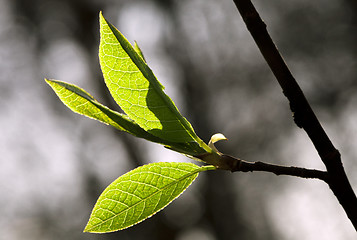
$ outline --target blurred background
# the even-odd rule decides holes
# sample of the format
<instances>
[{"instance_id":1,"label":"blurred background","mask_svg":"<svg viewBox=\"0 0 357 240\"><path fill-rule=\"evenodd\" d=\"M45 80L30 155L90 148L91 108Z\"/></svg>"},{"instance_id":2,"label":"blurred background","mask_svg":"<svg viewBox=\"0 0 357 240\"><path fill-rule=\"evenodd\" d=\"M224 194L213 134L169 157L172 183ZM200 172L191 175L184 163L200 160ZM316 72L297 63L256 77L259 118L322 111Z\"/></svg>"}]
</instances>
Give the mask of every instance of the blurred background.
<instances>
[{"instance_id":1,"label":"blurred background","mask_svg":"<svg viewBox=\"0 0 357 240\"><path fill-rule=\"evenodd\" d=\"M287 101L259 52L231 0L32 0L0 0L0 192L0 239L8 240L135 239L214 240L247 239L306 239L356 239L356 233L328 186L320 181L261 173L204 172L184 194L166 209L142 223L124 231L101 235L82 233L97 198L106 186L122 174L142 164L159 161L191 161L179 154L120 132L112 128L73 113L62 104L43 79L52 78L73 83L85 89L101 102L118 110L103 82L98 59L99 32L98 15L100 10L132 43L137 40L149 64L180 110L193 125L198 135L207 142L212 134L222 132L230 140L216 145L221 151L250 161L260 161L320 169L324 167L305 133L294 125ZM341 151L345 167L352 186L357 190L357 12L357 2L353 0L315 0L269 1L255 0L254 4L267 24L273 38L335 146Z\"/></svg>"}]
</instances>

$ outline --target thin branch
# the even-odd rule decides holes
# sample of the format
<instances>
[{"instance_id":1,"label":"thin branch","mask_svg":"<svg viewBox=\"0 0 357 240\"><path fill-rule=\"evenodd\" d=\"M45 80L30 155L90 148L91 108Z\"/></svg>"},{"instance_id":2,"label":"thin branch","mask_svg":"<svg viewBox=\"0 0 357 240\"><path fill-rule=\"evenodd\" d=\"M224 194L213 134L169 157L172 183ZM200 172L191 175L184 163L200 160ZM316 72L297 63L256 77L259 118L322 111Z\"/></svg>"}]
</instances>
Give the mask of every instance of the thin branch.
<instances>
[{"instance_id":1,"label":"thin branch","mask_svg":"<svg viewBox=\"0 0 357 240\"><path fill-rule=\"evenodd\" d=\"M260 171L273 173L277 175L286 175L304 178L309 179L318 179L322 180L327 183L329 182L329 174L325 171L304 168L292 166L285 166L268 163L257 161L259 162L250 162L224 154L208 154L199 156L200 159L209 164L211 164L222 170L228 170L232 172L247 172Z\"/></svg>"},{"instance_id":2,"label":"thin branch","mask_svg":"<svg viewBox=\"0 0 357 240\"><path fill-rule=\"evenodd\" d=\"M261 171L275 173L273 174L280 175L286 175L304 178L309 179L319 179L328 182L328 173L325 171L310 169L303 168L291 166L284 166L267 163L261 162L260 161L256 162L249 162L242 160L241 160L236 169L233 169L232 172L238 171L245 172Z\"/></svg>"},{"instance_id":3,"label":"thin branch","mask_svg":"<svg viewBox=\"0 0 357 240\"><path fill-rule=\"evenodd\" d=\"M258 161L256 162L250 162L233 157L228 155L222 154L219 161L221 164L222 168L228 169L233 172L238 172L236 171L245 172L249 172L258 171L269 172L273 173L277 175L286 175L304 178L309 179L319 179L324 181L328 184L328 179L329 177L327 172L319 170L302 168L293 166L285 166L268 163ZM220 168L220 166L217 167Z\"/></svg>"},{"instance_id":4,"label":"thin branch","mask_svg":"<svg viewBox=\"0 0 357 240\"><path fill-rule=\"evenodd\" d=\"M325 165L329 176L328 184L342 206L357 231L357 199L350 184L343 167L339 151L334 147L310 106L301 89L288 68L276 47L269 34L264 23L250 0L233 0L237 7L247 27L261 52L271 69L283 90L290 103L290 107L294 115L294 120L298 127L303 128L306 132L314 145L321 159Z\"/></svg>"}]
</instances>

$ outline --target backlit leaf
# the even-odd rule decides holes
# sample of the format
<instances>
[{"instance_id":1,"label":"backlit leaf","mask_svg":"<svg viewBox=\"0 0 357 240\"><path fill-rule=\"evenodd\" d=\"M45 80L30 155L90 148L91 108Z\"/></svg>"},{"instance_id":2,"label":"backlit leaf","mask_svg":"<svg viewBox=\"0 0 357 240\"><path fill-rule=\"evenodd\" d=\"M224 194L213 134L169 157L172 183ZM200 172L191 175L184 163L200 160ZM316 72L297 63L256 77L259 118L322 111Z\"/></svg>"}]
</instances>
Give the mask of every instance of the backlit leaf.
<instances>
[{"instance_id":1,"label":"backlit leaf","mask_svg":"<svg viewBox=\"0 0 357 240\"><path fill-rule=\"evenodd\" d=\"M172 163L163 162L149 164L135 169L121 176L107 187L103 192L96 203L86 227L84 231L100 233L116 231L127 228L142 221L156 213L166 206L176 198L193 182L200 172L208 170L214 170L214 166L208 166L200 167L191 163Z\"/></svg>"},{"instance_id":2,"label":"backlit leaf","mask_svg":"<svg viewBox=\"0 0 357 240\"><path fill-rule=\"evenodd\" d=\"M101 66L105 81L113 97L126 114L145 130L158 137L171 142L196 142L210 150L195 133L190 123L181 115L171 99L163 92L163 87L158 81L144 60L141 52L137 47L136 51L123 35L113 26L105 20L100 13L100 29L101 35L99 55Z\"/></svg>"},{"instance_id":3,"label":"backlit leaf","mask_svg":"<svg viewBox=\"0 0 357 240\"><path fill-rule=\"evenodd\" d=\"M117 112L112 110L96 101L91 95L82 89L74 85L62 81L45 79L63 103L73 111L112 126L120 130L125 131L137 137L143 138L150 141L162 144L175 151L194 156L203 153L203 151L196 142L185 142L187 143L170 142L157 137L149 133L143 129L126 115Z\"/></svg>"},{"instance_id":4,"label":"backlit leaf","mask_svg":"<svg viewBox=\"0 0 357 240\"><path fill-rule=\"evenodd\" d=\"M54 80L50 80L46 79L46 81L52 88L63 103L74 112L84 115L90 118L95 119L103 123L111 125L120 130L128 132L138 137L144 138L151 141L158 142L162 142L160 139L148 133L127 116L123 114L117 112L110 109L96 101L91 95L82 89L72 84L60 81Z\"/></svg>"}]
</instances>

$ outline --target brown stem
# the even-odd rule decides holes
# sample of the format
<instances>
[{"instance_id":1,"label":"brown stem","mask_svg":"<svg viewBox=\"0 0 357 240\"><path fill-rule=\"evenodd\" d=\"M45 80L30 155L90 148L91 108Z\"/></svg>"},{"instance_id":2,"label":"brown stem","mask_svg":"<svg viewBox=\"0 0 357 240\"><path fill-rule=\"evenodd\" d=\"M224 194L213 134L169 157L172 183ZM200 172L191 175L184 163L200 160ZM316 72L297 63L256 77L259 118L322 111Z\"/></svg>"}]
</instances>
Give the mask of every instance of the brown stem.
<instances>
[{"instance_id":1,"label":"brown stem","mask_svg":"<svg viewBox=\"0 0 357 240\"><path fill-rule=\"evenodd\" d=\"M247 27L261 52L271 69L283 90L284 94L288 99L290 103L290 107L294 115L294 120L297 125L305 130L315 147L321 159L325 165L329 176L328 184L342 206L357 231L357 199L349 182L343 167L340 154L328 137L306 99L301 89L288 68L276 47L269 34L264 23L250 0L233 0L237 7Z\"/></svg>"},{"instance_id":2,"label":"brown stem","mask_svg":"<svg viewBox=\"0 0 357 240\"><path fill-rule=\"evenodd\" d=\"M236 166L238 167L232 171L236 171L248 172L259 171L270 172L279 175L286 175L299 177L309 179L319 179L328 182L328 172L312 169L307 169L298 167L290 166L283 166L277 165L261 162L249 162L241 160L239 165Z\"/></svg>"},{"instance_id":3,"label":"brown stem","mask_svg":"<svg viewBox=\"0 0 357 240\"><path fill-rule=\"evenodd\" d=\"M223 154L206 154L197 157L209 164L216 166L217 169L226 170L233 172L247 172L260 171L269 172L273 173L277 175L286 175L299 177L304 178L319 179L325 181L327 184L329 181L329 176L327 172L319 170L302 168L293 166L284 166L268 163L257 161L259 162L250 162L233 157L229 155Z\"/></svg>"}]
</instances>

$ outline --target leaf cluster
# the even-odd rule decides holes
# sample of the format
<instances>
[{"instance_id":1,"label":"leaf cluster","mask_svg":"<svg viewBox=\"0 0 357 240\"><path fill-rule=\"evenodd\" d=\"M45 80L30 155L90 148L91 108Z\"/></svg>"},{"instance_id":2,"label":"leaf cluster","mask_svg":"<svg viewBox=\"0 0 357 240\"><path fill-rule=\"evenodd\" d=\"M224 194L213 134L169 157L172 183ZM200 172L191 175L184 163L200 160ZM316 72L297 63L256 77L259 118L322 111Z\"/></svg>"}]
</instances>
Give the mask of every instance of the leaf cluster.
<instances>
[{"instance_id":1,"label":"leaf cluster","mask_svg":"<svg viewBox=\"0 0 357 240\"><path fill-rule=\"evenodd\" d=\"M205 144L196 134L190 123L182 116L172 100L165 94L163 85L159 82L146 62L144 56L136 42L133 47L128 41L115 27L108 22L100 12L100 36L99 59L105 82L113 98L125 114L112 110L100 103L89 93L75 85L56 80L46 80L63 103L73 111L112 126L119 130L150 141L161 144L170 149L184 154L196 159L207 159L206 163L214 163L220 154L214 147L213 143L225 138L221 136L213 138L209 145ZM94 207L85 231L99 233L116 231L129 227L146 219L162 209L180 195L194 180L200 172L217 168L213 166L206 166L200 167L191 163L167 163L163 162L149 164L135 169L118 178L103 191Z\"/></svg>"}]
</instances>

